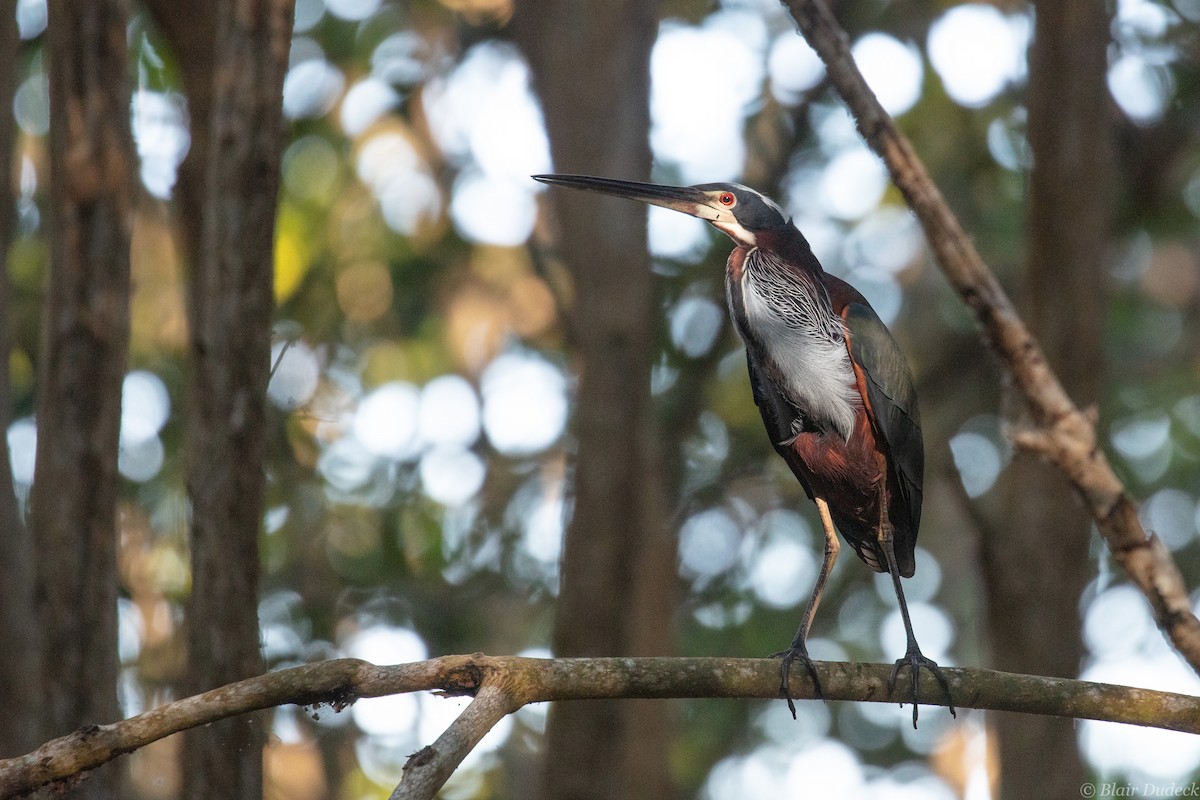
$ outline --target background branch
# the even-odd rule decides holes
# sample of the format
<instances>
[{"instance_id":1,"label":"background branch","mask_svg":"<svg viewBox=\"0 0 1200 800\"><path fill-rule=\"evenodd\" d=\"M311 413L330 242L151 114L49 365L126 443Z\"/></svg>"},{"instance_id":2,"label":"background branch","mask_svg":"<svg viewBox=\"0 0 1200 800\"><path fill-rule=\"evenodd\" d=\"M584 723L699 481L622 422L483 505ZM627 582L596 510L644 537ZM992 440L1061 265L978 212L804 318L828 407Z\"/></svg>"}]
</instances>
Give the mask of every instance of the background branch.
<instances>
[{"instance_id":1,"label":"background branch","mask_svg":"<svg viewBox=\"0 0 1200 800\"><path fill-rule=\"evenodd\" d=\"M996 352L1024 398L1039 435L1020 437L1016 443L1025 447L1035 443L1037 451L1066 475L1091 513L1112 554L1150 601L1158 625L1192 667L1200 673L1200 622L1191 609L1187 590L1175 561L1160 540L1143 529L1132 500L1099 446L1094 423L1073 403L1047 361L1045 355L939 192L908 139L900 131L867 85L852 58L848 38L823 0L783 0L805 37L824 62L830 80L848 106L866 143L883 159L894 182L921 223L938 264L960 296L975 313L989 346Z\"/></svg>"},{"instance_id":2,"label":"background branch","mask_svg":"<svg viewBox=\"0 0 1200 800\"><path fill-rule=\"evenodd\" d=\"M450 656L395 666L376 666L356 659L340 659L276 671L168 704L110 725L90 725L47 743L25 756L0 761L0 799L17 796L52 782L64 780L169 735L229 717L284 704L310 705L329 704L339 711L359 698L435 689L449 696L475 695L476 700L434 745L415 753L406 769L421 789L399 787L393 797L432 797L466 754L498 719L528 703L558 700L702 698L774 699L778 697L778 661L770 659L668 658L541 659L476 655ZM1007 711L1120 722L1200 734L1200 698L1152 690L975 669L945 669L957 707ZM895 697L889 697L886 687L891 665L815 662L826 699L868 702L910 702L903 680ZM793 674L792 689L796 699L813 699L812 684L800 668ZM924 681L919 698L923 705L943 705L943 695L932 681Z\"/></svg>"}]
</instances>

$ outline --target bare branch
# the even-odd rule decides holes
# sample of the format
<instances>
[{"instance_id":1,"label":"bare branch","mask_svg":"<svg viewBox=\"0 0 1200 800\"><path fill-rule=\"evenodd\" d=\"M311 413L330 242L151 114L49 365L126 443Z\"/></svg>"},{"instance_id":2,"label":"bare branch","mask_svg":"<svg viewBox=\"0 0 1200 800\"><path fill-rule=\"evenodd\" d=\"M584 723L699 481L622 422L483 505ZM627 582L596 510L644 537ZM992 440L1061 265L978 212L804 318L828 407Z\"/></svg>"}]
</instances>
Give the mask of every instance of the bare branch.
<instances>
[{"instance_id":1,"label":"bare branch","mask_svg":"<svg viewBox=\"0 0 1200 800\"><path fill-rule=\"evenodd\" d=\"M393 797L431 797L466 754L500 718L528 703L561 700L636 698L647 699L688 698L778 699L779 661L770 659L662 658L537 659L476 655L449 656L396 666L377 666L354 659L335 660L272 672L165 705L129 719L107 725L86 726L20 757L0 761L0 798L14 797L79 774L171 734L230 717L283 704L312 705L329 704L339 711L359 698L435 689L451 696L475 695L476 700L432 747L418 752L406 768L418 786L410 789L403 782ZM1200 698L1151 690L974 669L944 669L958 707L1113 721L1200 734ZM825 699L867 702L911 702L905 681L898 682L896 695L890 697L887 688L891 665L815 662ZM794 698L813 699L813 687L805 671L798 668L790 681ZM945 696L932 681L924 681L919 696L921 704L943 705Z\"/></svg>"},{"instance_id":2,"label":"bare branch","mask_svg":"<svg viewBox=\"0 0 1200 800\"><path fill-rule=\"evenodd\" d=\"M998 355L1024 397L1039 435L1023 434L1021 444L1034 447L1069 478L1092 515L1115 558L1150 601L1158 624L1195 671L1200 672L1200 622L1190 608L1187 589L1176 564L1160 540L1143 529L1132 500L1101 449L1092 419L1074 405L1047 362L1043 352L939 192L913 148L867 86L851 55L848 39L823 0L783 0L808 41L824 61L829 78L855 117L858 129L872 149L885 161L892 179L920 221L940 268L978 319L985 339Z\"/></svg>"},{"instance_id":3,"label":"bare branch","mask_svg":"<svg viewBox=\"0 0 1200 800\"><path fill-rule=\"evenodd\" d=\"M433 745L424 748L411 756L405 766L403 779L390 796L390 800L431 800L454 772L462 761L497 723L507 715L515 711L523 704L514 702L512 694L497 684L488 683L483 686L469 706L442 734Z\"/></svg>"}]
</instances>

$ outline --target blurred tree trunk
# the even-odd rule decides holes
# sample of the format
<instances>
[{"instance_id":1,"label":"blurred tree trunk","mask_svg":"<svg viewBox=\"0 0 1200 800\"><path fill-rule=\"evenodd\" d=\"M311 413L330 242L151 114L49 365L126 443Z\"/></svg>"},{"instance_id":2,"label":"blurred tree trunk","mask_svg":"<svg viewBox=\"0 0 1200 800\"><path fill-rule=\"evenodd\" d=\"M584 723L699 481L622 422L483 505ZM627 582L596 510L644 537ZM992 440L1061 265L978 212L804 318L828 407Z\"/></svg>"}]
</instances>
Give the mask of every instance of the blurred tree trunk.
<instances>
[{"instance_id":1,"label":"blurred tree trunk","mask_svg":"<svg viewBox=\"0 0 1200 800\"><path fill-rule=\"evenodd\" d=\"M153 3L156 17L180 59L193 114L193 147L181 171L179 195L187 258L190 269L189 319L191 328L188 423L188 488L191 505L192 592L187 609L188 671L183 689L189 695L259 673L263 670L257 615L260 571L258 541L264 504L266 439L266 399L273 306L273 247L282 140L282 84L287 65L293 10L292 0L226 0L212 5ZM191 731L184 737L183 758L185 797L251 799L262 794L263 718L256 714Z\"/></svg>"},{"instance_id":2,"label":"blurred tree trunk","mask_svg":"<svg viewBox=\"0 0 1200 800\"><path fill-rule=\"evenodd\" d=\"M35 568L30 534L23 522L15 494L6 434L11 421L12 398L10 389L9 362L12 346L7 269L0 268L0 641L6 644L0 651L0 708L6 709L7 724L0 726L0 758L22 754L34 748L40 742L38 722L41 698L28 689L31 677L40 674L40 647L34 607ZM12 189L16 125L13 113L0 114L0 218L0 253L7 253L12 241L16 215ZM16 22L15 0L0 1L0 108L12 108L18 66L19 40Z\"/></svg>"},{"instance_id":3,"label":"blurred tree trunk","mask_svg":"<svg viewBox=\"0 0 1200 800\"><path fill-rule=\"evenodd\" d=\"M1106 274L1105 255L1110 233L1111 127L1106 82L1109 18L1106 4L1087 0L1040 0L1035 3L1036 29L1030 53L1028 100L1028 137L1034 160L1029 190L1025 311L1054 368L1074 400L1082 406L1098 402L1102 388ZM985 537L982 548L989 604L989 628L995 669L1075 678L1082 660L1079 596L1093 571L1088 555L1091 521L1060 473L1031 457L1019 456L1013 463L1008 517L1001 536ZM1073 721L999 713L994 719L999 738L1003 798L1074 797L1085 778Z\"/></svg>"},{"instance_id":4,"label":"blurred tree trunk","mask_svg":"<svg viewBox=\"0 0 1200 800\"><path fill-rule=\"evenodd\" d=\"M129 252L135 156L130 133L126 32L130 14L125 0L49 0L47 46L50 99L50 263L39 368L38 431L31 523L38 560L36 596L43 637L43 680L39 697L43 704L43 737L62 735L84 724L108 722L118 718L116 507L119 483L117 466L122 382L126 367L129 330ZM70 792L79 797L117 797L120 793L117 767L104 767Z\"/></svg>"},{"instance_id":5,"label":"blurred tree trunk","mask_svg":"<svg viewBox=\"0 0 1200 800\"><path fill-rule=\"evenodd\" d=\"M561 564L561 584L552 644L556 656L670 654L673 650L671 619L677 576L674 534L667 527L659 437L649 391L650 369L656 353L657 297L647 251L645 209L639 204L589 194L552 191L560 252L572 275L574 296L567 319L581 367L573 430L577 446L572 484L573 514L568 525ZM556 170L644 180L649 176L649 55L657 30L657 3L640 0L576 2L529 0L518 4L513 29L531 64L534 84L542 102ZM547 725L545 787L546 798L670 797L673 791L667 756L671 706L659 702L597 702L554 705Z\"/></svg>"},{"instance_id":6,"label":"blurred tree trunk","mask_svg":"<svg viewBox=\"0 0 1200 800\"><path fill-rule=\"evenodd\" d=\"M180 166L175 195L178 220L184 240L183 249L189 265L199 264L202 249L205 191L214 85L214 64L217 16L214 3L203 0L146 0L146 6L177 60L188 106L190 143L187 156Z\"/></svg>"}]
</instances>

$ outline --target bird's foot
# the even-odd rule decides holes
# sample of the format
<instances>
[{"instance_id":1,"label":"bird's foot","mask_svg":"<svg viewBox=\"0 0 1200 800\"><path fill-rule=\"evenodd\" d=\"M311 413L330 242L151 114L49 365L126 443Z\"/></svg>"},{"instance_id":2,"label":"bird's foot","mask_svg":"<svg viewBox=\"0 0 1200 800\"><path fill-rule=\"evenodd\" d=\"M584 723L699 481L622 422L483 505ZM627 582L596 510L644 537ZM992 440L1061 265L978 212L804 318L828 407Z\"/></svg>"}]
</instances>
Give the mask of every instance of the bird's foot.
<instances>
[{"instance_id":1,"label":"bird's foot","mask_svg":"<svg viewBox=\"0 0 1200 800\"><path fill-rule=\"evenodd\" d=\"M912 686L913 722L914 730L917 726L918 714L918 693L920 668L924 667L932 673L944 692L951 715L956 718L956 714L951 693L947 679L938 664L931 659L925 657L914 643L903 658L896 660L890 675L888 684L889 694L893 694L900 669L904 666L910 667Z\"/></svg>"},{"instance_id":2,"label":"bird's foot","mask_svg":"<svg viewBox=\"0 0 1200 800\"><path fill-rule=\"evenodd\" d=\"M808 655L805 643L801 641L794 641L788 649L771 654L770 658L782 658L780 693L786 700L793 719L797 718L796 708L790 692L790 668L793 662L800 662L805 668L813 682L815 698L824 699L819 679L812 660Z\"/></svg>"}]
</instances>

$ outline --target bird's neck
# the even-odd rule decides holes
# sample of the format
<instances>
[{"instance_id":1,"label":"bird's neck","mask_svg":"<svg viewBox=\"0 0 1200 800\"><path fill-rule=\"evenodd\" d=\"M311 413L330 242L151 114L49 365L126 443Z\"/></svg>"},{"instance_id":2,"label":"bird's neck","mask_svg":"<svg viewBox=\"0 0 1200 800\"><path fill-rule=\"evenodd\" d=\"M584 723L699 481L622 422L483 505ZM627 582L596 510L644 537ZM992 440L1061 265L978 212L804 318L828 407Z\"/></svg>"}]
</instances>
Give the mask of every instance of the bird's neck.
<instances>
[{"instance_id":1,"label":"bird's neck","mask_svg":"<svg viewBox=\"0 0 1200 800\"><path fill-rule=\"evenodd\" d=\"M735 281L741 281L746 257L754 250L772 254L772 260L791 271L811 285L818 285L828 278L804 236L793 224L789 223L785 227L757 231L755 245L739 245L733 248L728 265L728 270Z\"/></svg>"},{"instance_id":2,"label":"bird's neck","mask_svg":"<svg viewBox=\"0 0 1200 800\"><path fill-rule=\"evenodd\" d=\"M756 249L773 254L778 262L812 280L819 281L824 275L824 271L806 239L795 226L790 223L785 226L756 232L756 241L754 245L739 245L733 253L741 255L738 259L730 258L731 269L735 260L740 264L751 250Z\"/></svg>"}]
</instances>

